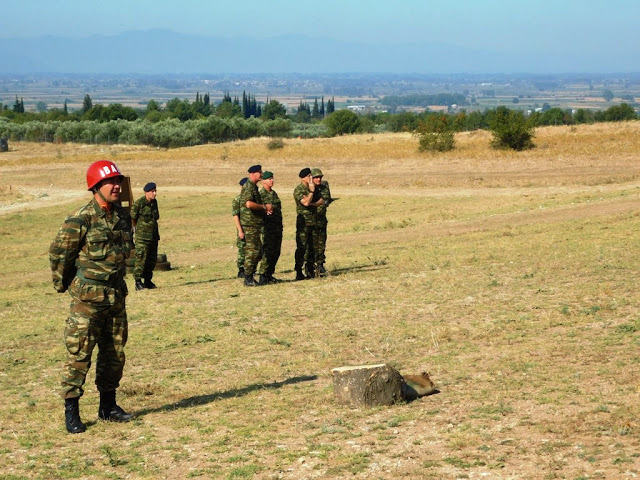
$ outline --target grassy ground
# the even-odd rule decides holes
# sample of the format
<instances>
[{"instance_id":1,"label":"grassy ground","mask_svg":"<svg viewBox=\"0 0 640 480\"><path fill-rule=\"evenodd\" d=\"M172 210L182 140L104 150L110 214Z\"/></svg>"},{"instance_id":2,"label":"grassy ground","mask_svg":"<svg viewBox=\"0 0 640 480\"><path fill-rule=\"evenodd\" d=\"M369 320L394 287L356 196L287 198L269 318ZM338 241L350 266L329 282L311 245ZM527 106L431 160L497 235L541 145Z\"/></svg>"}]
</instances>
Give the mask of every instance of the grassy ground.
<instances>
[{"instance_id":1,"label":"grassy ground","mask_svg":"<svg viewBox=\"0 0 640 480\"><path fill-rule=\"evenodd\" d=\"M405 134L285 142L283 150L267 150L267 139L166 151L142 147L15 144L0 159L0 318L5 326L0 335L0 478L218 478L223 479L400 478L591 479L634 478L640 475L640 314L638 240L640 124L636 123L539 129L536 149L521 153L492 151L487 133L459 134L457 150L440 155L418 154L416 140ZM82 189L85 168L93 159L112 158L132 180L136 197L147 180L157 182L163 251L175 269L156 274L157 291L134 292L131 277L128 304L130 330L126 367L119 402L137 417L128 425L96 422L98 398L91 369L80 411L89 428L83 435L69 435L64 431L62 401L56 396L63 358L62 330L69 299L51 289L47 249L64 217L89 197ZM253 162L273 171L285 209L285 241L276 275L286 282L254 289L245 289L235 277L235 248L230 206L239 179ZM293 283L294 217L292 194L298 171L305 166L321 166L338 200L329 208L328 278ZM339 366L385 362L405 373L430 372L441 393L405 404L388 407L351 409L334 403L330 369Z\"/></svg>"}]
</instances>

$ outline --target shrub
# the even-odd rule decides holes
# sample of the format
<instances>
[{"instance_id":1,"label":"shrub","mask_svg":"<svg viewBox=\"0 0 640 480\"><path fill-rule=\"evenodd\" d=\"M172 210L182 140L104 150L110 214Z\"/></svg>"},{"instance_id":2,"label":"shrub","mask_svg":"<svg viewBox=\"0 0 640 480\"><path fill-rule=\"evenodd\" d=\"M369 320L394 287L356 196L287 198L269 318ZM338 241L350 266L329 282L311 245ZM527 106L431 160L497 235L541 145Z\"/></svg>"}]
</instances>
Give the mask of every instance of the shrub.
<instances>
[{"instance_id":1,"label":"shrub","mask_svg":"<svg viewBox=\"0 0 640 480\"><path fill-rule=\"evenodd\" d=\"M491 113L489 121L489 126L494 138L491 143L492 147L499 149L506 149L510 148L519 151L535 147L532 141L534 134L534 127L528 123L522 111L510 110L503 106L501 106Z\"/></svg>"},{"instance_id":2,"label":"shrub","mask_svg":"<svg viewBox=\"0 0 640 480\"><path fill-rule=\"evenodd\" d=\"M280 138L276 138L268 142L267 147L270 150L280 149L284 147L284 141Z\"/></svg>"},{"instance_id":3,"label":"shrub","mask_svg":"<svg viewBox=\"0 0 640 480\"><path fill-rule=\"evenodd\" d=\"M419 138L419 151L438 151L440 152L452 150L455 145L453 119L449 116L444 114L428 115L424 120L420 121L417 128L413 134Z\"/></svg>"}]
</instances>

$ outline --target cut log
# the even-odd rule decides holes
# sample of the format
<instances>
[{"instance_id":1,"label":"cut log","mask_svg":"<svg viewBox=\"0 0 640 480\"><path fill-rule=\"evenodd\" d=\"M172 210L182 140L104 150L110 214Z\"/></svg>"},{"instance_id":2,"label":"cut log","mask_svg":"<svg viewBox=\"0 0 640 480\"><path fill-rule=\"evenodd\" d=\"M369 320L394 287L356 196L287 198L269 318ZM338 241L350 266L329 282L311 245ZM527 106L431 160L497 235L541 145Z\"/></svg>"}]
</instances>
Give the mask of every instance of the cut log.
<instances>
[{"instance_id":1,"label":"cut log","mask_svg":"<svg viewBox=\"0 0 640 480\"><path fill-rule=\"evenodd\" d=\"M368 406L391 405L403 401L402 389L404 384L403 378L399 372L386 364L379 364L375 365L365 365L340 367L332 369L335 396L338 402L342 404L357 406Z\"/></svg>"}]
</instances>

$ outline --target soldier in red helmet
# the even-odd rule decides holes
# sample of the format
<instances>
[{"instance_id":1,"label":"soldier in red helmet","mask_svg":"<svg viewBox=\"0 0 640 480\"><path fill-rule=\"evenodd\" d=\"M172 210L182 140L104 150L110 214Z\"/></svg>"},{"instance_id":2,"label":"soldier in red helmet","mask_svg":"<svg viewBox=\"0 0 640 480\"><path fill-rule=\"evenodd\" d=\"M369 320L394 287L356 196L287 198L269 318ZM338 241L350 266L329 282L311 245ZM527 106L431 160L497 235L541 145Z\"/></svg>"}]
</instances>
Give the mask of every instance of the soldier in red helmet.
<instances>
[{"instance_id":1,"label":"soldier in red helmet","mask_svg":"<svg viewBox=\"0 0 640 480\"><path fill-rule=\"evenodd\" d=\"M124 278L126 271L125 261L133 247L130 215L120 204L120 186L123 176L117 166L109 160L101 160L89 165L86 177L88 190L93 193L92 200L66 219L49 249L49 254L54 289L60 293L68 291L71 297L70 314L66 322L64 337L67 354L67 360L63 376L61 395L65 402L65 423L68 433L80 433L87 430L79 415L79 399L84 393L83 386L90 366L94 346L98 346L95 382L100 395L99 419L126 423L133 417L116 404L116 390L119 386L125 363L124 347L127 341L128 329L125 301L128 291Z\"/></svg>"}]
</instances>

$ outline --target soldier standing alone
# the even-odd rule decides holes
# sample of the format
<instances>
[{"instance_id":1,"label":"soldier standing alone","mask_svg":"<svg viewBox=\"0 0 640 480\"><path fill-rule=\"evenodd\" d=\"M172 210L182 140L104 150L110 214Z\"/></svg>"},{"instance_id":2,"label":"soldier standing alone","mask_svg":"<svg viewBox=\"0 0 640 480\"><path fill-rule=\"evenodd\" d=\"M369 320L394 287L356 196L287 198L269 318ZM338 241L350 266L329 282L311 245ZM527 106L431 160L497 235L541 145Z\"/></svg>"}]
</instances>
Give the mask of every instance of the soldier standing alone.
<instances>
[{"instance_id":1,"label":"soldier standing alone","mask_svg":"<svg viewBox=\"0 0 640 480\"><path fill-rule=\"evenodd\" d=\"M99 419L121 422L128 422L133 417L116 404L116 390L122 377L125 363L124 349L128 335L128 325L125 301L128 291L124 278L126 273L126 261L132 248L130 213L120 205L120 186L123 176L114 163L107 160L100 160L90 165L86 176L88 190L94 194L91 201L65 220L49 250L49 255L53 284L56 291L62 293L68 290L71 297L70 312L64 332L67 360L61 386L61 395L65 402L65 426L69 433L80 433L87 430L79 415L79 399L84 393L83 387L91 361L93 349L97 344L99 351L97 358L95 382L100 395Z\"/></svg>"},{"instance_id":2,"label":"soldier standing alone","mask_svg":"<svg viewBox=\"0 0 640 480\"><path fill-rule=\"evenodd\" d=\"M283 235L283 222L281 202L277 193L273 190L274 178L273 173L269 171L264 171L262 178L262 186L260 193L263 202L272 205L273 209L272 213L265 216L264 221L263 246L264 255L259 267L259 284L263 285L267 283L276 283L280 281L273 276L280 255Z\"/></svg>"},{"instance_id":3,"label":"soldier standing alone","mask_svg":"<svg viewBox=\"0 0 640 480\"><path fill-rule=\"evenodd\" d=\"M158 243L160 239L158 226L159 212L157 201L156 199L157 191L155 183L150 182L145 185L143 189L145 193L142 197L135 201L131 210L131 214L132 226L135 232L135 251L136 257L134 271L135 286L136 290L149 289L153 289L157 286L152 282L153 272L157 262Z\"/></svg>"}]
</instances>

